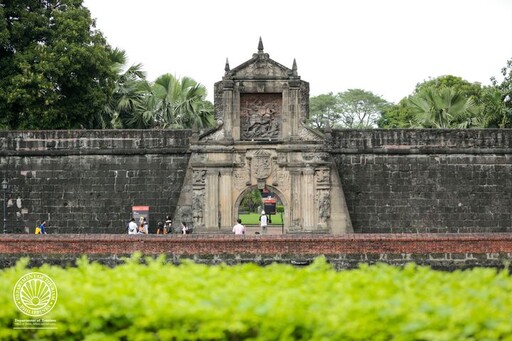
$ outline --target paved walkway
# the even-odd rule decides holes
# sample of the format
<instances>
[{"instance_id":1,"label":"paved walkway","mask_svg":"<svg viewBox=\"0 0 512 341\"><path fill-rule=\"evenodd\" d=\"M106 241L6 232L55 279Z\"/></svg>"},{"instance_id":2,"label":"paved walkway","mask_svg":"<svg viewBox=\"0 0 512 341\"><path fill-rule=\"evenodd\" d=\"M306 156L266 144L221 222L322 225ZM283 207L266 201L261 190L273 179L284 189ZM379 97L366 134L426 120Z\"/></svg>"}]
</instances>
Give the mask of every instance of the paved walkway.
<instances>
[{"instance_id":1,"label":"paved walkway","mask_svg":"<svg viewBox=\"0 0 512 341\"><path fill-rule=\"evenodd\" d=\"M282 227L281 225L272 225L267 228L267 234L270 235L281 235L283 234ZM255 235L256 233L261 231L261 228L257 225L246 225L246 234L249 235Z\"/></svg>"}]
</instances>

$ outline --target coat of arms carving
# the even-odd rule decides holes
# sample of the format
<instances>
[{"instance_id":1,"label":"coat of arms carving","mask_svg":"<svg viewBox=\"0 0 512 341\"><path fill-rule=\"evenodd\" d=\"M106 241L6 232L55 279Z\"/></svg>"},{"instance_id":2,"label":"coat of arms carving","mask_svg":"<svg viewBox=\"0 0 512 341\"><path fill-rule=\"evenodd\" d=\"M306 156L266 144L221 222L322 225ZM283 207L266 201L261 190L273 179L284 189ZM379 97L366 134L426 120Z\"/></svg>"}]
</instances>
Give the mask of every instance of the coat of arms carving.
<instances>
[{"instance_id":1,"label":"coat of arms carving","mask_svg":"<svg viewBox=\"0 0 512 341\"><path fill-rule=\"evenodd\" d=\"M265 179L269 177L271 173L271 154L265 151L259 150L261 151L256 152L253 159L252 166L252 172L254 176L258 179Z\"/></svg>"}]
</instances>

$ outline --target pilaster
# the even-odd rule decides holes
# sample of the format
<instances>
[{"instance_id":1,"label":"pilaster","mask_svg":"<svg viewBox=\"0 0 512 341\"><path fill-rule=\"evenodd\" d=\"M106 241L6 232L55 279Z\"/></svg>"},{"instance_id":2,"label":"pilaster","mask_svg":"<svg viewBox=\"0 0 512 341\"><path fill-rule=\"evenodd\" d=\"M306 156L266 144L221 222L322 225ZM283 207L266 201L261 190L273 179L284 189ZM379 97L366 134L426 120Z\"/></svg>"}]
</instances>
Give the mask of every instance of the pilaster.
<instances>
[{"instance_id":1,"label":"pilaster","mask_svg":"<svg viewBox=\"0 0 512 341\"><path fill-rule=\"evenodd\" d=\"M206 177L206 193L204 207L205 215L204 219L205 225L206 230L217 230L219 227L219 172L216 170L208 170Z\"/></svg>"}]
</instances>

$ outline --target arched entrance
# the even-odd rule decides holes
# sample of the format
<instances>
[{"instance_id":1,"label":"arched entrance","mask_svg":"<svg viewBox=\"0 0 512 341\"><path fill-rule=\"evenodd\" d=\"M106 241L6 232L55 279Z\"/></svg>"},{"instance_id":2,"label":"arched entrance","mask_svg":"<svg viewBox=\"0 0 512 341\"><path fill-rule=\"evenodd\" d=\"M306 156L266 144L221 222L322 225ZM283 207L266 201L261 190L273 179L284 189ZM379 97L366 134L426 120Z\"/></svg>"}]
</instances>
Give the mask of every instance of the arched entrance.
<instances>
[{"instance_id":1,"label":"arched entrance","mask_svg":"<svg viewBox=\"0 0 512 341\"><path fill-rule=\"evenodd\" d=\"M245 193L254 188L267 188L278 195L284 207L282 232L287 233L325 233L342 234L352 230L349 216L335 163L329 146L330 133L321 133L303 124L308 117L309 83L300 80L295 62L291 69L269 58L260 40L257 51L250 60L232 69L226 64L223 79L215 84L215 114L217 126L204 132L193 131L190 141L190 172L186 177L188 185L183 187L179 205L184 211L187 207L193 219L195 231L230 233L239 213L241 201Z\"/></svg>"},{"instance_id":2,"label":"arched entrance","mask_svg":"<svg viewBox=\"0 0 512 341\"><path fill-rule=\"evenodd\" d=\"M244 216L247 216L247 213L253 213L252 218L254 218L254 214L259 215L261 210L269 211L272 201L274 201L276 207L275 212L266 212L270 219L268 230L268 234L284 234L287 230L289 218L289 210L285 195L274 186L265 186L264 189L258 189L257 184L252 186L249 186L239 193L234 205L234 217L235 221L238 217L242 218L242 222L247 228L250 235L260 231L258 223L254 221L250 221L244 222ZM261 200L260 207L258 207L252 212L247 212L246 208L242 207L242 203L247 194L252 192L256 189L261 195Z\"/></svg>"}]
</instances>

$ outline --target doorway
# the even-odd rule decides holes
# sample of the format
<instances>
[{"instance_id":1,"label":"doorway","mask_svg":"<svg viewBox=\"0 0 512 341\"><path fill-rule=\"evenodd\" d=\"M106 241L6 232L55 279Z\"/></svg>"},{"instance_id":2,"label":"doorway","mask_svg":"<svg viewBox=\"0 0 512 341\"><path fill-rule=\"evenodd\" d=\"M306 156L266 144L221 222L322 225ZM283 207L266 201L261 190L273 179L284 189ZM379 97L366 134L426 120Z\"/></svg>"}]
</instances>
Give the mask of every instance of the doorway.
<instances>
[{"instance_id":1,"label":"doorway","mask_svg":"<svg viewBox=\"0 0 512 341\"><path fill-rule=\"evenodd\" d=\"M286 205L283 194L277 188L270 186L265 186L262 190L255 186L250 186L241 192L235 204L235 218L240 218L243 224L246 228L246 234L253 235L257 235L262 233L259 222L260 218L263 213L267 216L268 223L267 232L268 235L281 235L286 233L287 219Z\"/></svg>"}]
</instances>

